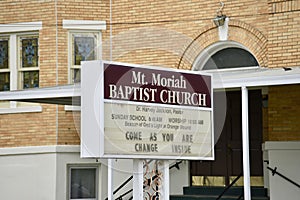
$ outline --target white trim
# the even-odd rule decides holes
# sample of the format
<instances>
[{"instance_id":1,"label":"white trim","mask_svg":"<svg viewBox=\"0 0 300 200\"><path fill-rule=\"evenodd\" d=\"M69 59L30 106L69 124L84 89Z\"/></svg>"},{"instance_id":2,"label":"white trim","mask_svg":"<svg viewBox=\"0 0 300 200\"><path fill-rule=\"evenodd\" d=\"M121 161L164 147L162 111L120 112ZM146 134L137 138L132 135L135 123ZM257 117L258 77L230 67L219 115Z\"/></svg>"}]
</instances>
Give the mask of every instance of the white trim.
<instances>
[{"instance_id":1,"label":"white trim","mask_svg":"<svg viewBox=\"0 0 300 200\"><path fill-rule=\"evenodd\" d=\"M51 146L38 146L20 147L4 148L0 148L0 156L7 155L16 155L33 154L37 154L56 153L80 153L80 146L78 145L55 145Z\"/></svg>"},{"instance_id":2,"label":"white trim","mask_svg":"<svg viewBox=\"0 0 300 200\"><path fill-rule=\"evenodd\" d=\"M81 106L77 106L65 105L64 108L65 111L81 111Z\"/></svg>"},{"instance_id":3,"label":"white trim","mask_svg":"<svg viewBox=\"0 0 300 200\"><path fill-rule=\"evenodd\" d=\"M18 71L21 72L26 72L35 71L39 71L39 67L31 67L25 68L27 67L22 67L21 69L20 67Z\"/></svg>"},{"instance_id":4,"label":"white trim","mask_svg":"<svg viewBox=\"0 0 300 200\"><path fill-rule=\"evenodd\" d=\"M4 24L0 24L0 33L20 32L31 31L38 31L42 29L42 22L40 21L36 22L24 22L20 23Z\"/></svg>"},{"instance_id":5,"label":"white trim","mask_svg":"<svg viewBox=\"0 0 300 200\"><path fill-rule=\"evenodd\" d=\"M280 85L295 84L300 84L300 67L291 67L291 70L287 71L281 68L256 68L258 69L252 68L250 69L244 68L244 70L226 71L212 72L214 78L213 87L214 89L229 88L235 88L244 86L249 87Z\"/></svg>"},{"instance_id":6,"label":"white trim","mask_svg":"<svg viewBox=\"0 0 300 200\"><path fill-rule=\"evenodd\" d=\"M23 100L38 99L49 98L72 97L80 96L81 94L80 90L79 85L67 85L63 86L59 86L47 88L37 88L22 90L12 91L0 92L0 100Z\"/></svg>"},{"instance_id":7,"label":"white trim","mask_svg":"<svg viewBox=\"0 0 300 200\"><path fill-rule=\"evenodd\" d=\"M0 114L8 114L23 113L38 112L42 112L42 106L31 106L17 107L15 104L15 102L11 102L10 107L8 108L0 108Z\"/></svg>"},{"instance_id":8,"label":"white trim","mask_svg":"<svg viewBox=\"0 0 300 200\"><path fill-rule=\"evenodd\" d=\"M213 69L203 70L203 72L210 73L220 73L232 71L232 72L236 71L247 70L251 70L258 69L261 67L259 66L252 66L250 67L243 67L231 68L217 69Z\"/></svg>"},{"instance_id":9,"label":"white trim","mask_svg":"<svg viewBox=\"0 0 300 200\"><path fill-rule=\"evenodd\" d=\"M105 21L83 20L63 20L63 28L66 29L83 30L106 30L106 23Z\"/></svg>"}]
</instances>

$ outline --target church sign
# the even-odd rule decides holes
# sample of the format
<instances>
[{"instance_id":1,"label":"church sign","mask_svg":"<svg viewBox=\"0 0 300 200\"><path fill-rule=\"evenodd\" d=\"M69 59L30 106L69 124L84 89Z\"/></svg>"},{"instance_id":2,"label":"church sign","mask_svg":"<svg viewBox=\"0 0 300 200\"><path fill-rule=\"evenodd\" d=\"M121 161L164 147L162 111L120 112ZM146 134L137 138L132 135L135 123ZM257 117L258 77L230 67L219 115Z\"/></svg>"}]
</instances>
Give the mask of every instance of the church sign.
<instances>
[{"instance_id":1,"label":"church sign","mask_svg":"<svg viewBox=\"0 0 300 200\"><path fill-rule=\"evenodd\" d=\"M209 160L214 158L213 145L214 147L213 134L212 95L212 76L193 71L187 71L154 67L149 67L120 63L99 62L98 70L101 71L97 86L94 91L100 93L96 97L95 103L99 102L100 115L99 119L100 133L99 157L106 158L142 158L165 159L185 159L189 160L196 159ZM87 70L90 66L86 66L83 71ZM85 79L85 74L81 77Z\"/></svg>"}]
</instances>

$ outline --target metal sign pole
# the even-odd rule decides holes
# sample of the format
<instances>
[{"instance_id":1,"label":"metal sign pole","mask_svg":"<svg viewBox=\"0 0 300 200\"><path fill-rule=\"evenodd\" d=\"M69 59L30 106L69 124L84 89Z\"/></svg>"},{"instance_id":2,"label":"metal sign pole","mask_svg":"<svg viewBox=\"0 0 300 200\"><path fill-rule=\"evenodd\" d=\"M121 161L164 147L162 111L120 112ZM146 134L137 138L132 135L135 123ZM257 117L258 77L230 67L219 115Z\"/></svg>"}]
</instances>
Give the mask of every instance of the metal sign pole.
<instances>
[{"instance_id":1,"label":"metal sign pole","mask_svg":"<svg viewBox=\"0 0 300 200\"><path fill-rule=\"evenodd\" d=\"M170 184L169 177L169 162L168 160L164 160L163 163L163 188L162 192L163 200L169 200L169 188Z\"/></svg>"},{"instance_id":2,"label":"metal sign pole","mask_svg":"<svg viewBox=\"0 0 300 200\"><path fill-rule=\"evenodd\" d=\"M134 159L133 162L133 200L139 200L143 199L143 160L138 159Z\"/></svg>"},{"instance_id":3,"label":"metal sign pole","mask_svg":"<svg viewBox=\"0 0 300 200\"><path fill-rule=\"evenodd\" d=\"M114 200L113 195L113 159L108 159L108 200Z\"/></svg>"}]
</instances>

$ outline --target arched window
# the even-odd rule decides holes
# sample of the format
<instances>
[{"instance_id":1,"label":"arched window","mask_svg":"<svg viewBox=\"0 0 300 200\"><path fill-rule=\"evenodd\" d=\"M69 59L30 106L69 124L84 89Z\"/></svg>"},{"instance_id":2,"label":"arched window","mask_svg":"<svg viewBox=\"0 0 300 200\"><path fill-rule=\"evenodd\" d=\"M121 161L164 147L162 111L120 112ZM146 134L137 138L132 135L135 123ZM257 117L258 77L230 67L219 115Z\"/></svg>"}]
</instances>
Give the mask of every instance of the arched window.
<instances>
[{"instance_id":1,"label":"arched window","mask_svg":"<svg viewBox=\"0 0 300 200\"><path fill-rule=\"evenodd\" d=\"M193 70L208 70L229 69L239 68L254 67L258 67L259 64L254 56L242 45L238 43L231 41L224 42L219 42L212 45L205 49L198 57L195 62L193 66Z\"/></svg>"},{"instance_id":2,"label":"arched window","mask_svg":"<svg viewBox=\"0 0 300 200\"><path fill-rule=\"evenodd\" d=\"M219 51L212 55L204 65L203 69L201 70L218 69L234 68L245 67L249 67L258 66L258 63L252 54L245 50L240 48L226 48Z\"/></svg>"}]
</instances>

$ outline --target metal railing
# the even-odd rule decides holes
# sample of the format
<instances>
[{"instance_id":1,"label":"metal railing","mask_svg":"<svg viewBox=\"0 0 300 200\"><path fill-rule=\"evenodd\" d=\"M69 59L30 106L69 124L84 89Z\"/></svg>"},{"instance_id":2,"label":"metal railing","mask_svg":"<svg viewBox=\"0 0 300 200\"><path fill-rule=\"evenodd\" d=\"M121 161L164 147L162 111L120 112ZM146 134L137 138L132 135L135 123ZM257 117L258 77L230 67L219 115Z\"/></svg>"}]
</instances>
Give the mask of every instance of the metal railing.
<instances>
[{"instance_id":1,"label":"metal railing","mask_svg":"<svg viewBox=\"0 0 300 200\"><path fill-rule=\"evenodd\" d=\"M276 166L273 170L271 167L267 166L267 169L271 171L273 176L276 174L277 175L289 182L294 185L298 187L299 189L300 187L300 185L294 181L284 175L277 171L277 167Z\"/></svg>"},{"instance_id":2,"label":"metal railing","mask_svg":"<svg viewBox=\"0 0 300 200\"><path fill-rule=\"evenodd\" d=\"M276 175L277 175L287 181L299 188L300 188L300 185L294 181L277 171L277 167L276 166L273 170L271 167L267 166L267 169L271 171L273 176ZM216 200L218 200L222 198L222 197L226 192L228 190L236 183L243 174L242 172L239 176L234 179L232 183L225 188L224 191L220 194ZM242 193L238 198L237 200L240 200L243 196L243 191ZM269 161L263 161L266 162L268 165L269 163Z\"/></svg>"},{"instance_id":3,"label":"metal railing","mask_svg":"<svg viewBox=\"0 0 300 200\"><path fill-rule=\"evenodd\" d=\"M241 173L229 184L223 191L216 199L217 200L221 199L224 194L238 181L243 174L244 173ZM240 200L241 195L239 198Z\"/></svg>"}]
</instances>

